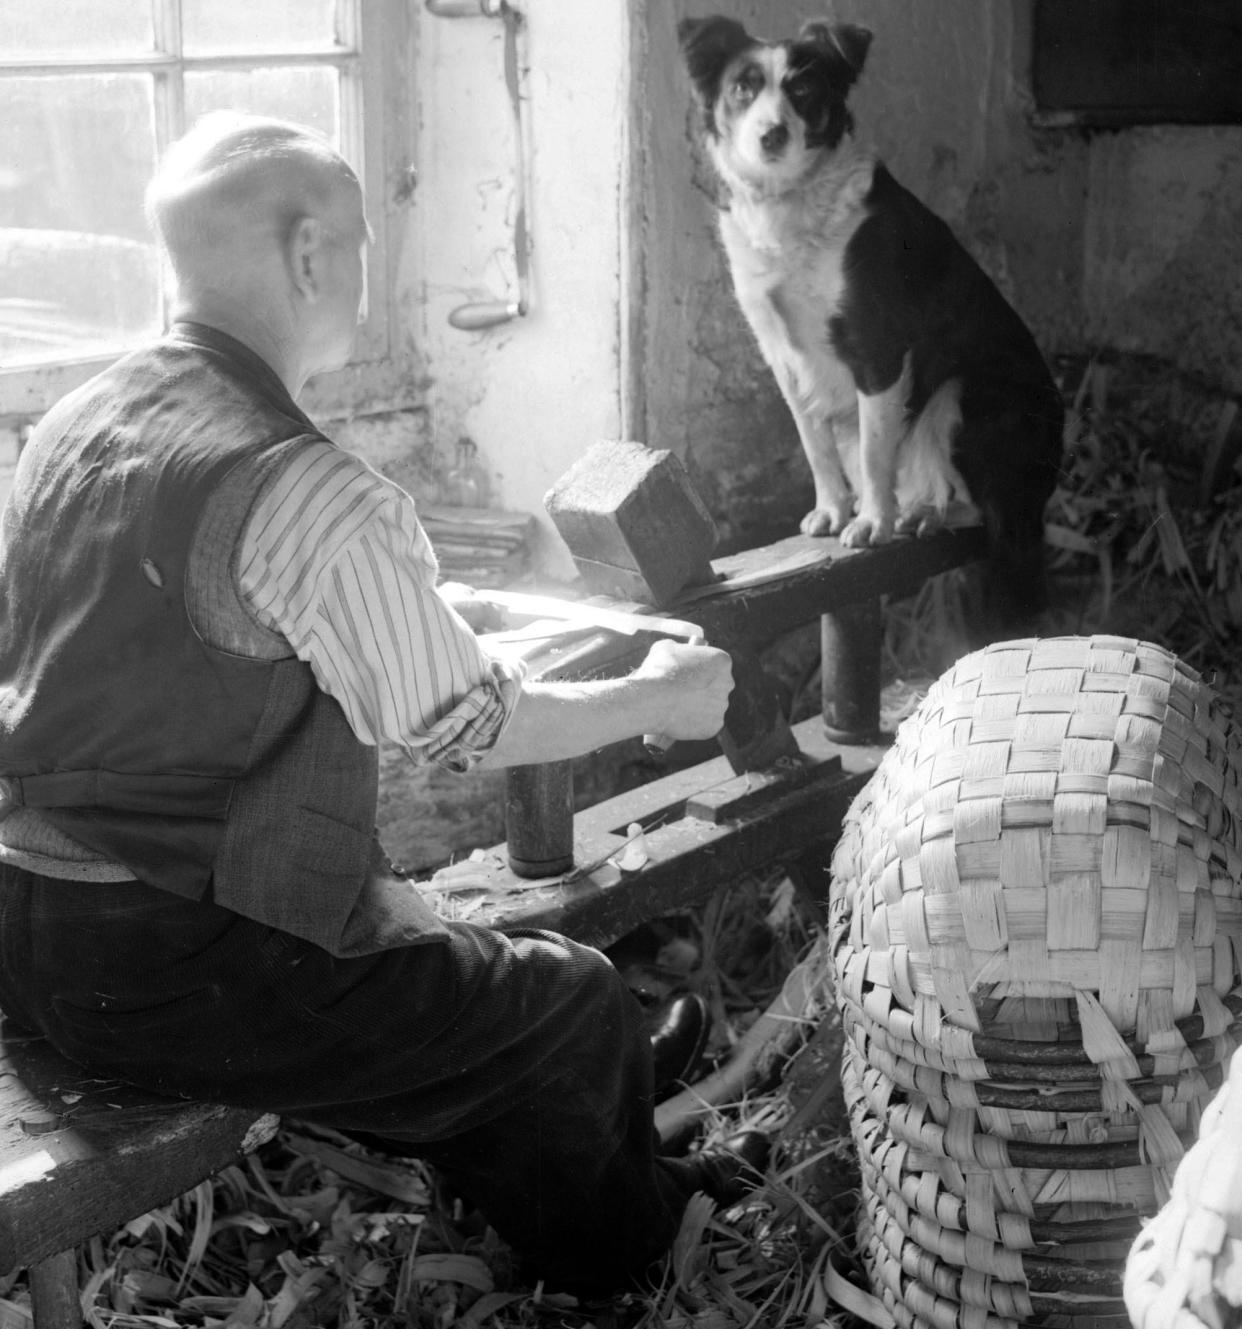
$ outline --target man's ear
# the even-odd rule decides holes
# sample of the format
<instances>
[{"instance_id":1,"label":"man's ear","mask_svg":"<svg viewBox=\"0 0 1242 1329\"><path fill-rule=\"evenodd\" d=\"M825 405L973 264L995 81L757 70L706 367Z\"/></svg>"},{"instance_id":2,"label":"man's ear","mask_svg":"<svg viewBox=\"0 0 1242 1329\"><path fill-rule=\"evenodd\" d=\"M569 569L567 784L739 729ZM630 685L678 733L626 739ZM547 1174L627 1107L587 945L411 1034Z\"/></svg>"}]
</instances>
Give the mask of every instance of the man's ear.
<instances>
[{"instance_id":1,"label":"man's ear","mask_svg":"<svg viewBox=\"0 0 1242 1329\"><path fill-rule=\"evenodd\" d=\"M317 302L320 292L319 261L322 255L325 239L324 227L319 219L309 216L300 216L290 227L286 244L286 259L294 287L311 303Z\"/></svg>"}]
</instances>

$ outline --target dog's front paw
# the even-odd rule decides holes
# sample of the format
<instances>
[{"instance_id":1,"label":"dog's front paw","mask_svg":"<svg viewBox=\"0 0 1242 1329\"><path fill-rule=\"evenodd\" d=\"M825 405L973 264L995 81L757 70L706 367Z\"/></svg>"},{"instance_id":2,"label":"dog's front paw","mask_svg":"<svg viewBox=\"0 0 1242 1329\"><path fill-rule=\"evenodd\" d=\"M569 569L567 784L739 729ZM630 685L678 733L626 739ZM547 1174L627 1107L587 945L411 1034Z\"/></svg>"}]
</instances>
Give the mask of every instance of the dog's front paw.
<instances>
[{"instance_id":1,"label":"dog's front paw","mask_svg":"<svg viewBox=\"0 0 1242 1329\"><path fill-rule=\"evenodd\" d=\"M859 513L843 530L840 537L842 544L848 547L858 548L885 544L891 542L894 533L892 520Z\"/></svg>"},{"instance_id":2,"label":"dog's front paw","mask_svg":"<svg viewBox=\"0 0 1242 1329\"><path fill-rule=\"evenodd\" d=\"M845 527L851 516L851 508L847 503L837 508L821 505L817 506L805 515L800 524L801 534L814 537L827 537L836 535Z\"/></svg>"},{"instance_id":3,"label":"dog's front paw","mask_svg":"<svg viewBox=\"0 0 1242 1329\"><path fill-rule=\"evenodd\" d=\"M902 513L896 524L896 533L901 536L911 536L917 538L927 538L936 534L945 528L945 520L934 508L921 508Z\"/></svg>"}]
</instances>

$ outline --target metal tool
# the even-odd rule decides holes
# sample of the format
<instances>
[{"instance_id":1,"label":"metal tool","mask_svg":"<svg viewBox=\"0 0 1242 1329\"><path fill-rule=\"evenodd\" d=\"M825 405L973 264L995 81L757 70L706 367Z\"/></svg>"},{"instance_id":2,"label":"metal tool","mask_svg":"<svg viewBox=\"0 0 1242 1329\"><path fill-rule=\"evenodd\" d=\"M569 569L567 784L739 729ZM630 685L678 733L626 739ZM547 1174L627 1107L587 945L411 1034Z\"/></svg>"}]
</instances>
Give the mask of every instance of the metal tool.
<instances>
[{"instance_id":1,"label":"metal tool","mask_svg":"<svg viewBox=\"0 0 1242 1329\"><path fill-rule=\"evenodd\" d=\"M475 592L476 598L513 613L602 628L628 635L646 632L685 639L690 644L700 645L705 643L705 634L700 626L691 622L654 614L618 610L585 602L561 600L555 597L499 590L482 589ZM648 750L655 753L666 751L674 740L666 735L644 734L643 741Z\"/></svg>"}]
</instances>

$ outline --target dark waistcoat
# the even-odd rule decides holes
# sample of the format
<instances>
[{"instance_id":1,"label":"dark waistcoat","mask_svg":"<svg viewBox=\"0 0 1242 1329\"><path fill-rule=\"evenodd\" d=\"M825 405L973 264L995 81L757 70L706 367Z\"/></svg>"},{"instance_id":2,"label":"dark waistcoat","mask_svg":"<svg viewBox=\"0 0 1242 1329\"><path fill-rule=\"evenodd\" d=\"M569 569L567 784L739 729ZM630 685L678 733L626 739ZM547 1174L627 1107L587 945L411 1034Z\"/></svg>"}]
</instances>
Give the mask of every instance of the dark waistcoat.
<instances>
[{"instance_id":1,"label":"dark waistcoat","mask_svg":"<svg viewBox=\"0 0 1242 1329\"><path fill-rule=\"evenodd\" d=\"M259 476L307 438L322 438L265 364L233 340L199 325L182 324L154 347L127 356L46 415L23 452L0 530L0 772L11 800L34 807L72 838L129 868L138 878L188 898L211 898L336 950L369 879L377 792L377 752L356 739L337 703L317 688L310 670L285 646L264 658L214 648L197 634L186 599L195 536L212 495L239 466ZM220 560L225 593L232 593L230 558Z\"/></svg>"}]
</instances>

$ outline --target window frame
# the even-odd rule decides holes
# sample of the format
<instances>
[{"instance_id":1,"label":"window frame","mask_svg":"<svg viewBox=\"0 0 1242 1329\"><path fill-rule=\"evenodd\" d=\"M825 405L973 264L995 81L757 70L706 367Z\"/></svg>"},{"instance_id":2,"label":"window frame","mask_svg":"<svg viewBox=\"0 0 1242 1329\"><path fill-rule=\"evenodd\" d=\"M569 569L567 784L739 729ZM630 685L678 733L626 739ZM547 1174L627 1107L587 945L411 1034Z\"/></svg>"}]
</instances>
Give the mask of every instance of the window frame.
<instances>
[{"instance_id":1,"label":"window frame","mask_svg":"<svg viewBox=\"0 0 1242 1329\"><path fill-rule=\"evenodd\" d=\"M1034 102L1033 119L1038 126L1108 130L1150 125L1236 125L1242 123L1242 96L1239 92L1237 43L1221 39L1222 14L1237 23L1236 0L1189 0L1178 7L1166 7L1161 0L1034 0L1031 24L1031 88ZM1178 40L1162 41L1161 19Z\"/></svg>"},{"instance_id":2,"label":"window frame","mask_svg":"<svg viewBox=\"0 0 1242 1329\"><path fill-rule=\"evenodd\" d=\"M155 98L157 152L178 135L182 117L181 76L186 69L256 68L289 62L341 66L346 85L341 98L341 147L359 171L374 239L367 257L367 313L349 366L313 380L301 398L302 406L321 417L345 417L367 410L392 410L411 405L417 374L396 320L398 262L415 176L408 146L412 143L411 24L405 0L363 0L339 5L338 32L348 51L329 54L271 50L252 55L232 54L187 58L180 56L179 0L153 0L157 49L146 55L97 60L13 59L3 61L0 89L6 74L131 71L156 73ZM38 417L66 393L81 385L126 352L116 352L0 369L0 421Z\"/></svg>"}]
</instances>

